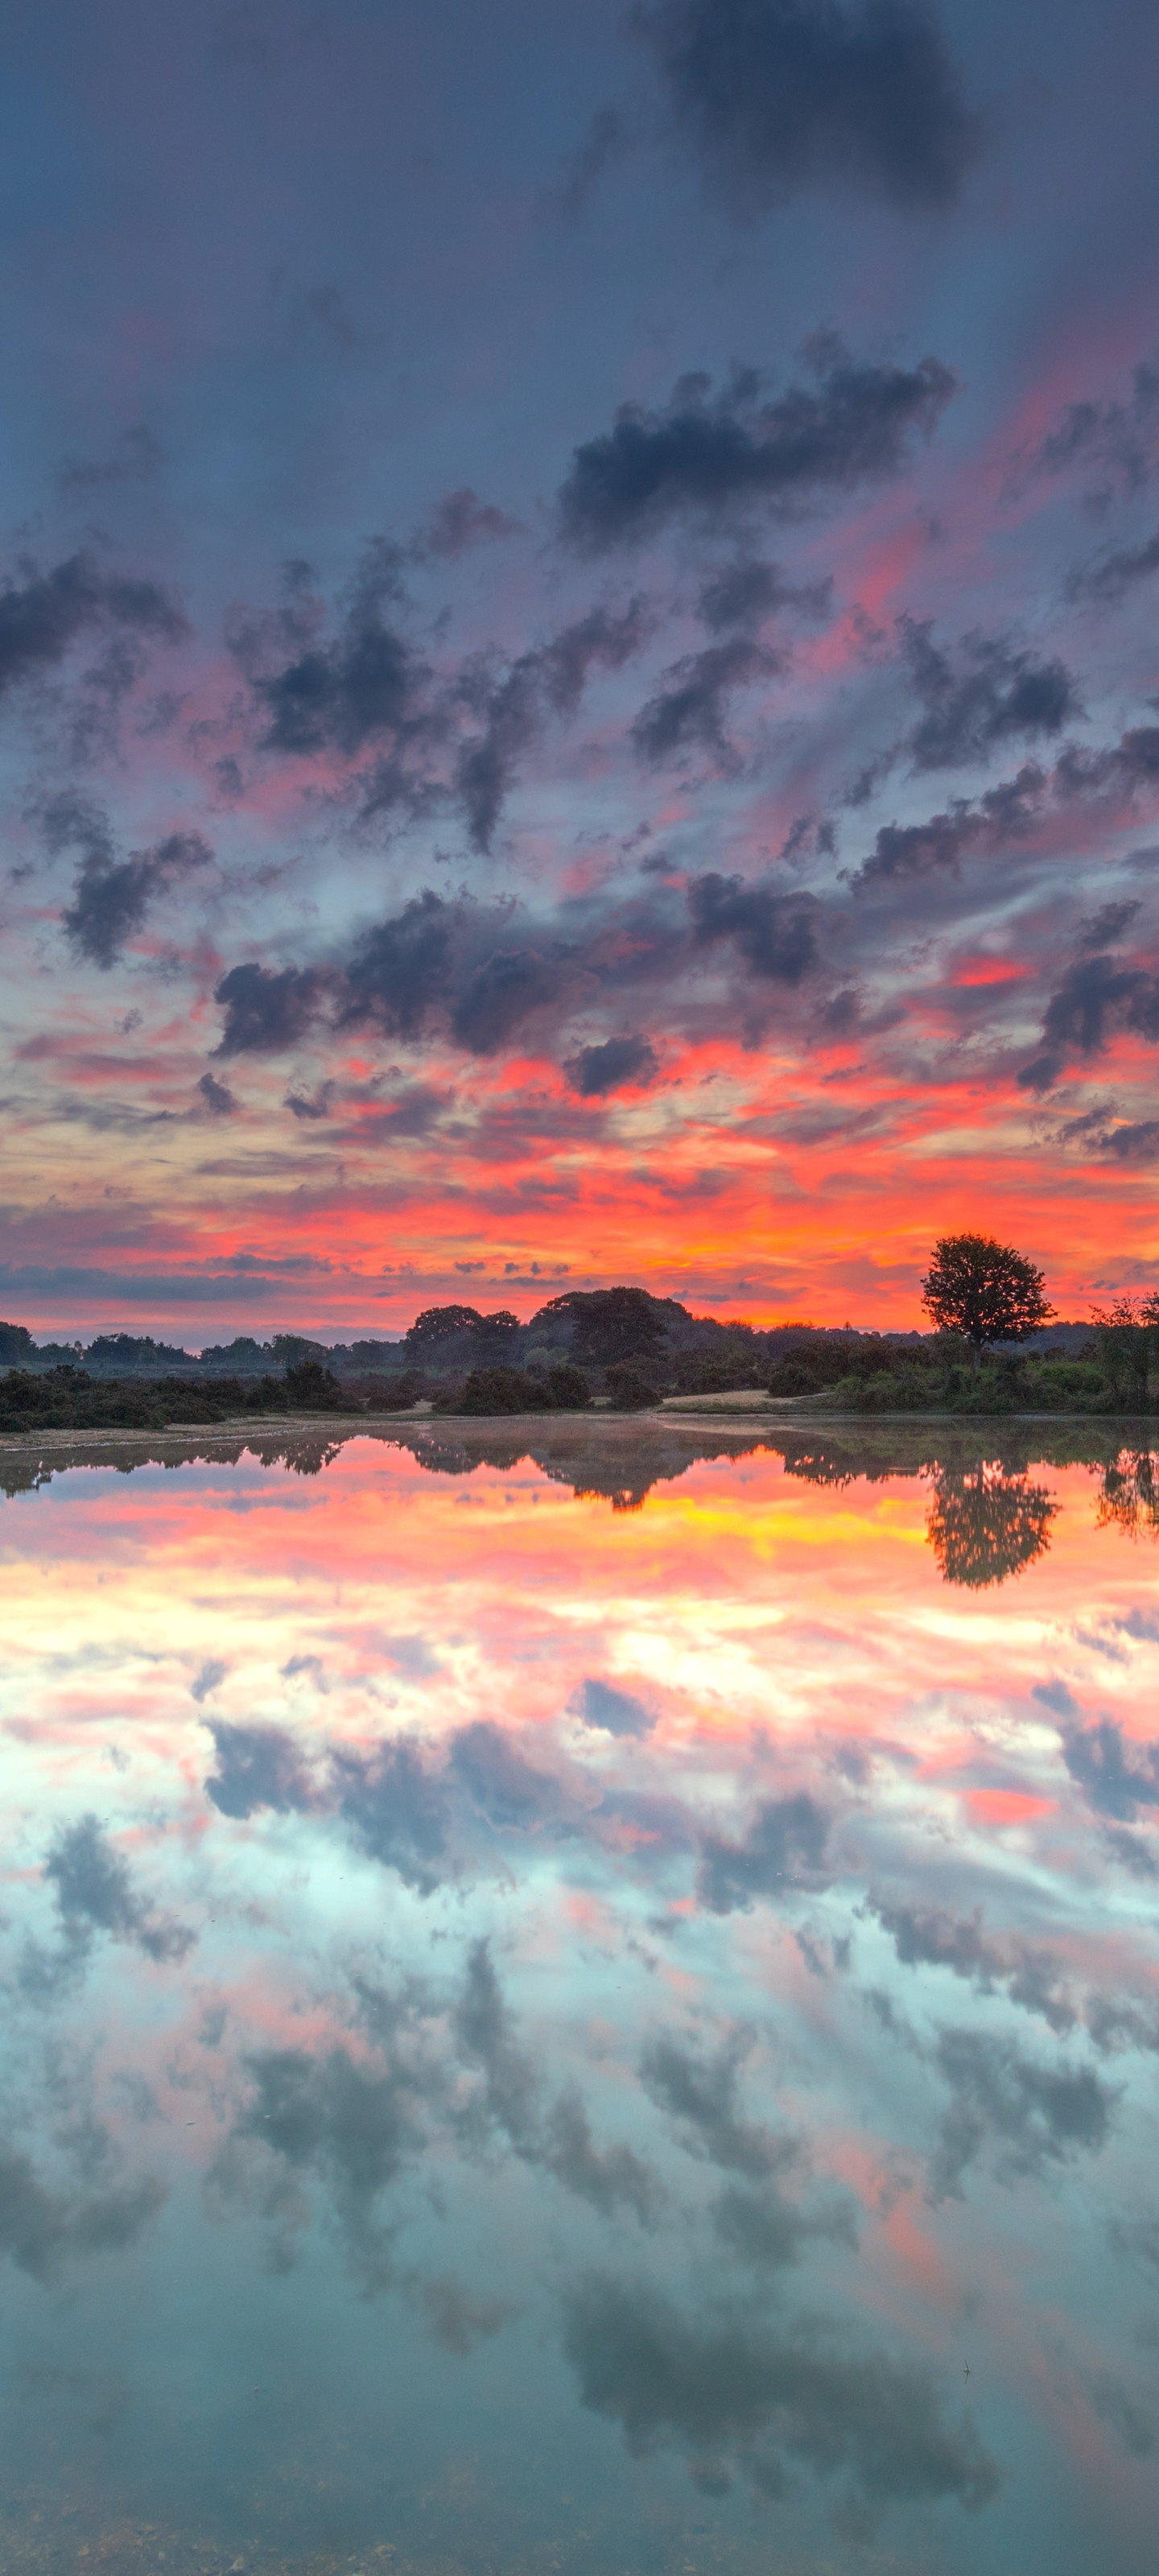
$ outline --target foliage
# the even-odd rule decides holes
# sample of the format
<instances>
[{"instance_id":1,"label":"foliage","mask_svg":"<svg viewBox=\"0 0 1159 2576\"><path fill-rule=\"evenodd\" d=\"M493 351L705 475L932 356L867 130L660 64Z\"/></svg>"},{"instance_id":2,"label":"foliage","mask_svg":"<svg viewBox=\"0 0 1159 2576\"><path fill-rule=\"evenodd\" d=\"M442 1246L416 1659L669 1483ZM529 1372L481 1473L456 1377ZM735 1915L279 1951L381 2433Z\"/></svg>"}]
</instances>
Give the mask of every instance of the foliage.
<instances>
[{"instance_id":1,"label":"foliage","mask_svg":"<svg viewBox=\"0 0 1159 2576\"><path fill-rule=\"evenodd\" d=\"M1098 1527L1115 1526L1133 1536L1159 1533L1159 1456L1149 1450L1123 1451L1104 1467L1102 1487L1096 1507L1096 1523Z\"/></svg>"},{"instance_id":2,"label":"foliage","mask_svg":"<svg viewBox=\"0 0 1159 2576\"><path fill-rule=\"evenodd\" d=\"M633 1361L623 1361L607 1367L604 1374L605 1388L613 1403L618 1409L636 1411L647 1409L659 1402L657 1389L643 1369Z\"/></svg>"},{"instance_id":3,"label":"foliage","mask_svg":"<svg viewBox=\"0 0 1159 2576\"><path fill-rule=\"evenodd\" d=\"M1100 1360L1107 1380L1117 1401L1144 1406L1147 1400L1151 1354L1159 1339L1159 1297L1153 1294L1143 1300L1123 1293L1109 1307L1092 1309Z\"/></svg>"},{"instance_id":4,"label":"foliage","mask_svg":"<svg viewBox=\"0 0 1159 2576\"><path fill-rule=\"evenodd\" d=\"M0 1321L0 1365L11 1366L35 1356L35 1346L31 1334L26 1327L6 1321Z\"/></svg>"},{"instance_id":5,"label":"foliage","mask_svg":"<svg viewBox=\"0 0 1159 2576\"><path fill-rule=\"evenodd\" d=\"M1060 1507L1044 1488L1023 1475L1008 1475L1000 1464L981 1463L970 1473L935 1472L935 1496L927 1520L927 1536L945 1581L977 1589L995 1585L1020 1572L1048 1550L1050 1525Z\"/></svg>"},{"instance_id":6,"label":"foliage","mask_svg":"<svg viewBox=\"0 0 1159 2576\"><path fill-rule=\"evenodd\" d=\"M615 1287L607 1290L565 1293L541 1310L542 1317L568 1317L572 1324L572 1351L575 1361L582 1366L606 1368L627 1360L646 1361L658 1358L667 1346L668 1328L664 1305L639 1288Z\"/></svg>"},{"instance_id":7,"label":"foliage","mask_svg":"<svg viewBox=\"0 0 1159 2576\"><path fill-rule=\"evenodd\" d=\"M922 1302L938 1330L955 1332L971 1345L976 1355L996 1342L1019 1342L1051 1320L1054 1310L1045 1296L1043 1274L1012 1247L1000 1245L994 1237L968 1233L937 1239L930 1270L922 1282Z\"/></svg>"}]
</instances>

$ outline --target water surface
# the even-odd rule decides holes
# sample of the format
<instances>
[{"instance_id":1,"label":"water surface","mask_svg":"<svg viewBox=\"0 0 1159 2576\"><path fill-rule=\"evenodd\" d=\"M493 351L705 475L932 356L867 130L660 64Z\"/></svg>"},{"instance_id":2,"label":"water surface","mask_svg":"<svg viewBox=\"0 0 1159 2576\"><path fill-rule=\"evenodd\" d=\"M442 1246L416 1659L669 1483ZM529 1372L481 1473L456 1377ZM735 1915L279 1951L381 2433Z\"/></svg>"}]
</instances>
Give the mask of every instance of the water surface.
<instances>
[{"instance_id":1,"label":"water surface","mask_svg":"<svg viewBox=\"0 0 1159 2576\"><path fill-rule=\"evenodd\" d=\"M250 1443L61 1445L0 1458L7 1859L1 1932L6 2064L0 2155L0 2528L10 2569L517 2571L1072 2576L1150 2566L1159 2456L1159 2200L1155 2127L1159 1613L1155 1468L1145 1428L911 1425L714 1436L657 1422Z\"/></svg>"}]
</instances>

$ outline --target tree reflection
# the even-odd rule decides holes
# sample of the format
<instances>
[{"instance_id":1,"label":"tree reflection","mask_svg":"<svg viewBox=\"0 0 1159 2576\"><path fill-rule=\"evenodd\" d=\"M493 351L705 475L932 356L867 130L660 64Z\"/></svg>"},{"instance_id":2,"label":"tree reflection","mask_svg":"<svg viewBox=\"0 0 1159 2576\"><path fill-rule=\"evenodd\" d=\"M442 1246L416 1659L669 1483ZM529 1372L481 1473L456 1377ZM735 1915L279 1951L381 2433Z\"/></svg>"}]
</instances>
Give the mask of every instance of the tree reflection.
<instances>
[{"instance_id":1,"label":"tree reflection","mask_svg":"<svg viewBox=\"0 0 1159 2576\"><path fill-rule=\"evenodd\" d=\"M1011 1474L998 1462L979 1462L971 1470L953 1471L940 1467L934 1470L934 1498L927 1520L927 1535L944 1581L981 1589L1004 1582L1048 1552L1050 1524L1060 1508L1045 1488L1030 1481L1025 1473Z\"/></svg>"},{"instance_id":2,"label":"tree reflection","mask_svg":"<svg viewBox=\"0 0 1159 2576\"><path fill-rule=\"evenodd\" d=\"M1096 1527L1115 1526L1134 1536L1159 1533L1159 1456L1151 1450L1133 1451L1123 1450L1102 1469L1102 1486L1096 1506Z\"/></svg>"}]
</instances>

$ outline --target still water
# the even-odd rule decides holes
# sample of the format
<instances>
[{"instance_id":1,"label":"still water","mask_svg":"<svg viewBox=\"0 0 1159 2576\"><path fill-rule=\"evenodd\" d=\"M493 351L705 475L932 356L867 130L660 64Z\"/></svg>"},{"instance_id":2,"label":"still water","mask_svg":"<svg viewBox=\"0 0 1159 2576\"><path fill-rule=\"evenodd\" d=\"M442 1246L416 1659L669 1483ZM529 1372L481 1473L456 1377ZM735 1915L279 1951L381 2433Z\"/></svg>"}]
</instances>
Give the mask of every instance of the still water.
<instances>
[{"instance_id":1,"label":"still water","mask_svg":"<svg viewBox=\"0 0 1159 2576\"><path fill-rule=\"evenodd\" d=\"M1153 2567L1159 2486L1159 1984L1159 1469L1145 1432L904 1426L753 1442L625 1423L471 1436L78 1448L0 1458L6 1855L0 1938L6 2064L0 2132L0 2565L7 2569L262 2570L780 2576L1128 2576Z\"/></svg>"}]
</instances>

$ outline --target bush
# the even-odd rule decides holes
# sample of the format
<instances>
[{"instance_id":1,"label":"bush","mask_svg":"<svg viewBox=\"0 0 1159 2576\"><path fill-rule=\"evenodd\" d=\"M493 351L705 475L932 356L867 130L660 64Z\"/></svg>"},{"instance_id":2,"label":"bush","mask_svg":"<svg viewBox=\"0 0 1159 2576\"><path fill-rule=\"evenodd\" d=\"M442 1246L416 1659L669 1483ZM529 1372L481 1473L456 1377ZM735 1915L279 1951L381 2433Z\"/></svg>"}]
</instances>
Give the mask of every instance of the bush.
<instances>
[{"instance_id":1,"label":"bush","mask_svg":"<svg viewBox=\"0 0 1159 2576\"><path fill-rule=\"evenodd\" d=\"M590 1407L592 1399L587 1380L581 1369L569 1363L560 1363L550 1369L546 1379L552 1409L577 1410Z\"/></svg>"},{"instance_id":2,"label":"bush","mask_svg":"<svg viewBox=\"0 0 1159 2576\"><path fill-rule=\"evenodd\" d=\"M457 1395L440 1399L439 1409L467 1415L512 1415L540 1410L543 1403L542 1389L523 1371L500 1365L471 1371Z\"/></svg>"},{"instance_id":3,"label":"bush","mask_svg":"<svg viewBox=\"0 0 1159 2576\"><path fill-rule=\"evenodd\" d=\"M657 1390L635 1362L626 1361L611 1365L605 1371L605 1388L614 1405L619 1409L632 1411L643 1410L655 1405L659 1400Z\"/></svg>"}]
</instances>

